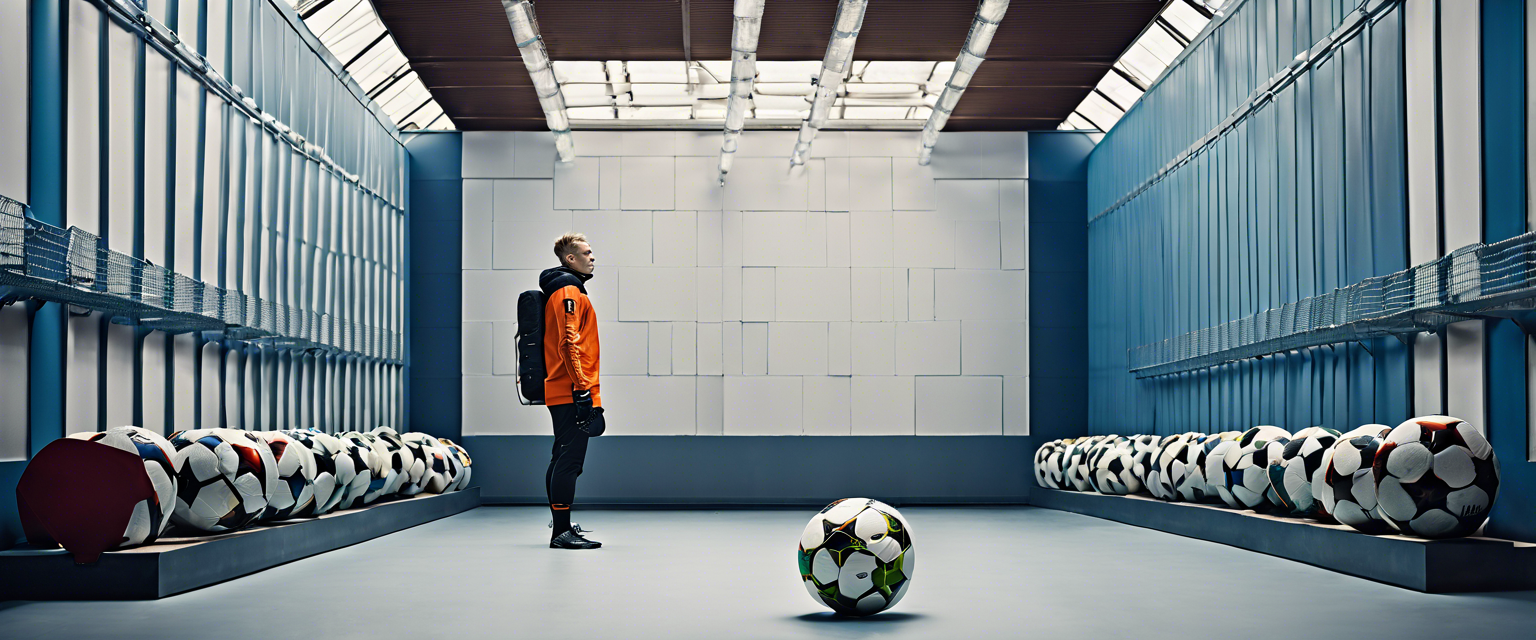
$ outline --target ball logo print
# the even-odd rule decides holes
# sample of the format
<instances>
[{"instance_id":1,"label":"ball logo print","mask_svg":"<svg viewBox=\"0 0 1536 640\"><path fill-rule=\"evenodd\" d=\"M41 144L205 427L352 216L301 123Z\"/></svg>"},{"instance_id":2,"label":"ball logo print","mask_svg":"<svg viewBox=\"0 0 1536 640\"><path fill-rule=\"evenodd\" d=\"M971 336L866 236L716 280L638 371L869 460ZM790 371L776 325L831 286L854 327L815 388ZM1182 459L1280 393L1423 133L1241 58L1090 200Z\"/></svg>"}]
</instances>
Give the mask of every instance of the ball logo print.
<instances>
[{"instance_id":1,"label":"ball logo print","mask_svg":"<svg viewBox=\"0 0 1536 640\"><path fill-rule=\"evenodd\" d=\"M915 557L909 524L897 510L879 501L865 498L850 498L834 501L815 515L806 526L800 539L797 554L801 580L812 598L837 613L855 616L867 616L889 609L905 595L915 568Z\"/></svg>"}]
</instances>

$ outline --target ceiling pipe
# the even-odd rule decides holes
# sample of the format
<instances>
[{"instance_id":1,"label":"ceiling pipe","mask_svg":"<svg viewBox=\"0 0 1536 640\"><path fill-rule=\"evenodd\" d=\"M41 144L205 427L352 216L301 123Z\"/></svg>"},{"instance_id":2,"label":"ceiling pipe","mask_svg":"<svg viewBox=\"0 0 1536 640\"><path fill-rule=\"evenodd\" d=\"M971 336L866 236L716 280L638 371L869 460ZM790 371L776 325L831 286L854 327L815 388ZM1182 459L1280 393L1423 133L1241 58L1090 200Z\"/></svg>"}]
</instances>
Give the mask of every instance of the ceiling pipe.
<instances>
[{"instance_id":1,"label":"ceiling pipe","mask_svg":"<svg viewBox=\"0 0 1536 640\"><path fill-rule=\"evenodd\" d=\"M811 146L818 132L827 122L830 110L837 97L841 82L846 72L865 13L868 0L841 0L834 21L834 27L817 80L815 95L811 104L809 116L802 124L790 160L791 168L804 165L809 154Z\"/></svg>"},{"instance_id":2,"label":"ceiling pipe","mask_svg":"<svg viewBox=\"0 0 1536 640\"><path fill-rule=\"evenodd\" d=\"M953 72L924 126L920 137L921 147L918 161L920 165L928 165L939 134L979 66L983 62L998 25L1006 12L1010 0L980 0L970 32L955 65Z\"/></svg>"},{"instance_id":3,"label":"ceiling pipe","mask_svg":"<svg viewBox=\"0 0 1536 640\"><path fill-rule=\"evenodd\" d=\"M549 127L554 135L557 154L560 162L572 162L574 158L574 147L565 102L539 31L532 3L527 0L502 0L503 7L509 21L522 59L531 78Z\"/></svg>"},{"instance_id":4,"label":"ceiling pipe","mask_svg":"<svg viewBox=\"0 0 1536 640\"><path fill-rule=\"evenodd\" d=\"M724 126L724 133L719 164L719 179L722 187L731 168L733 157L739 146L739 139L745 124L747 104L751 97L755 76L756 50L765 0L734 0L730 93L727 99L727 111Z\"/></svg>"}]
</instances>

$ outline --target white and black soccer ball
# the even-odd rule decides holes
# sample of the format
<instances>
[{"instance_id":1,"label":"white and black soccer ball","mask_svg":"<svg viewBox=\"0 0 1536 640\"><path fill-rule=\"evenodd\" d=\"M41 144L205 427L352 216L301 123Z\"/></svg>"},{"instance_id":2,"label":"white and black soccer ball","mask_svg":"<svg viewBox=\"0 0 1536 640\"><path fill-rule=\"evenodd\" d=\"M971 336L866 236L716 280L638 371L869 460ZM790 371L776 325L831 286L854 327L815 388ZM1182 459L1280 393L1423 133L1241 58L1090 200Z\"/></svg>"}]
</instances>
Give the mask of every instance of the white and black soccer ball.
<instances>
[{"instance_id":1,"label":"white and black soccer ball","mask_svg":"<svg viewBox=\"0 0 1536 640\"><path fill-rule=\"evenodd\" d=\"M315 471L316 465L312 451L303 444L281 431L252 431L252 436L265 442L271 450L277 466L278 481L272 493L272 498L260 519L271 521L280 521L294 517L301 512L313 511L315 496Z\"/></svg>"},{"instance_id":2,"label":"white and black soccer ball","mask_svg":"<svg viewBox=\"0 0 1536 640\"><path fill-rule=\"evenodd\" d=\"M415 450L408 448L400 435L391 428L382 426L371 432L379 441L385 443L387 449L393 451L398 450L400 459L400 479L395 491L390 493L409 496L418 493L422 490L421 484L425 469L425 462L417 457Z\"/></svg>"},{"instance_id":3,"label":"white and black soccer ball","mask_svg":"<svg viewBox=\"0 0 1536 640\"><path fill-rule=\"evenodd\" d=\"M874 614L892 607L905 595L913 575L915 559L910 526L897 510L879 501L865 498L848 498L831 503L812 518L802 533L797 554L801 580L813 599L841 614L861 616Z\"/></svg>"},{"instance_id":4,"label":"white and black soccer ball","mask_svg":"<svg viewBox=\"0 0 1536 640\"><path fill-rule=\"evenodd\" d=\"M1209 491L1223 503L1232 508L1241 508L1242 504L1232 491L1232 483L1238 476L1228 462L1228 456L1241 448L1238 442L1238 437L1220 439L1206 454L1205 469L1205 477ZM1233 457L1230 463L1235 464L1238 458Z\"/></svg>"},{"instance_id":5,"label":"white and black soccer ball","mask_svg":"<svg viewBox=\"0 0 1536 640\"><path fill-rule=\"evenodd\" d=\"M1198 502L1211 497L1205 479L1204 465L1208 445L1213 446L1219 439L1219 435L1194 433L1186 439L1184 455L1171 458L1168 472L1180 501Z\"/></svg>"},{"instance_id":6,"label":"white and black soccer ball","mask_svg":"<svg viewBox=\"0 0 1536 640\"><path fill-rule=\"evenodd\" d=\"M1093 484L1096 490L1107 495L1128 495L1142 490L1141 483L1132 470L1133 456L1130 439L1121 437L1110 446L1099 450L1093 464Z\"/></svg>"},{"instance_id":7,"label":"white and black soccer ball","mask_svg":"<svg viewBox=\"0 0 1536 640\"><path fill-rule=\"evenodd\" d=\"M1152 471L1155 466L1160 438L1153 435L1138 435L1130 438L1130 445L1132 457L1132 473L1142 485L1143 489L1150 491L1147 484Z\"/></svg>"},{"instance_id":8,"label":"white and black soccer ball","mask_svg":"<svg viewBox=\"0 0 1536 640\"><path fill-rule=\"evenodd\" d=\"M390 444L381 440L372 433L350 431L341 434L341 438L367 450L365 458L370 470L370 481L367 490L362 497L362 504L369 504L381 498L391 496L398 492L402 479L401 473L405 467L401 448L391 448Z\"/></svg>"},{"instance_id":9,"label":"white and black soccer ball","mask_svg":"<svg viewBox=\"0 0 1536 640\"><path fill-rule=\"evenodd\" d=\"M1117 435L1100 436L1098 441L1090 447L1086 458L1089 489L1099 493L1110 493L1098 485L1098 464L1103 456L1125 438Z\"/></svg>"},{"instance_id":10,"label":"white and black soccer ball","mask_svg":"<svg viewBox=\"0 0 1536 640\"><path fill-rule=\"evenodd\" d=\"M449 454L436 438L422 432L411 432L401 436L407 445L422 460L424 467L423 475L420 484L424 493L443 494L454 480L453 471L448 461Z\"/></svg>"},{"instance_id":11,"label":"white and black soccer ball","mask_svg":"<svg viewBox=\"0 0 1536 640\"><path fill-rule=\"evenodd\" d=\"M217 428L179 432L171 435L170 442L176 449L181 465L178 481L176 506L172 518L176 524L203 531L218 532L237 530L254 522L264 513L278 484L277 465L270 448L262 441L241 430Z\"/></svg>"},{"instance_id":12,"label":"white and black soccer ball","mask_svg":"<svg viewBox=\"0 0 1536 640\"><path fill-rule=\"evenodd\" d=\"M1069 451L1065 465L1066 478L1075 491L1090 491L1092 488L1089 482L1090 469L1088 463L1088 455L1091 448L1101 440L1102 436L1091 436L1074 443Z\"/></svg>"},{"instance_id":13,"label":"white and black soccer ball","mask_svg":"<svg viewBox=\"0 0 1536 640\"><path fill-rule=\"evenodd\" d=\"M1046 476L1048 484L1053 488L1063 490L1074 490L1066 475L1066 469L1069 452L1076 440L1069 438L1060 441L1060 446L1049 454L1046 461Z\"/></svg>"},{"instance_id":14,"label":"white and black soccer ball","mask_svg":"<svg viewBox=\"0 0 1536 640\"><path fill-rule=\"evenodd\" d=\"M1385 438L1372 464L1380 513L1387 522L1403 533L1428 538L1450 538L1471 535L1485 522L1499 487L1499 464L1491 445L1474 427L1461 419L1447 416L1426 416L1408 420L1394 428Z\"/></svg>"},{"instance_id":15,"label":"white and black soccer ball","mask_svg":"<svg viewBox=\"0 0 1536 640\"><path fill-rule=\"evenodd\" d=\"M1201 435L1192 445L1192 461L1189 471L1189 478L1181 492L1181 496L1187 501L1212 501L1219 500L1218 494L1208 479L1207 470L1211 453L1220 443L1234 439L1241 434L1223 433Z\"/></svg>"},{"instance_id":16,"label":"white and black soccer ball","mask_svg":"<svg viewBox=\"0 0 1536 640\"><path fill-rule=\"evenodd\" d=\"M1322 510L1341 523L1367 534L1390 534L1396 530L1382 518L1379 509L1372 466L1376 455L1384 439L1392 428L1385 425L1374 424L1363 426L1340 436L1335 444L1324 454L1322 482L1313 484L1314 495Z\"/></svg>"},{"instance_id":17,"label":"white and black soccer ball","mask_svg":"<svg viewBox=\"0 0 1536 640\"><path fill-rule=\"evenodd\" d=\"M1300 516L1326 517L1314 495L1313 484L1322 482L1324 470L1323 464L1325 456L1337 441L1340 435L1338 431L1318 426L1298 430L1285 446L1280 463L1270 466L1271 484L1280 502L1282 512Z\"/></svg>"},{"instance_id":18,"label":"white and black soccer ball","mask_svg":"<svg viewBox=\"0 0 1536 640\"><path fill-rule=\"evenodd\" d=\"M1197 496L1197 487L1191 485L1199 440L1202 434L1188 433L1171 436L1159 449L1155 471L1156 481L1154 495L1167 501L1194 500Z\"/></svg>"},{"instance_id":19,"label":"white and black soccer ball","mask_svg":"<svg viewBox=\"0 0 1536 640\"><path fill-rule=\"evenodd\" d=\"M1150 459L1143 480L1147 491L1157 498L1169 501L1171 488L1168 487L1163 475L1161 464L1165 451L1176 442L1182 439L1184 434L1176 434L1159 437Z\"/></svg>"},{"instance_id":20,"label":"white and black soccer ball","mask_svg":"<svg viewBox=\"0 0 1536 640\"><path fill-rule=\"evenodd\" d=\"M1060 488L1051 480L1047 465L1053 453L1059 455L1062 445L1060 440L1052 440L1041 445L1033 456L1033 473L1038 486L1055 489Z\"/></svg>"},{"instance_id":21,"label":"white and black soccer ball","mask_svg":"<svg viewBox=\"0 0 1536 640\"><path fill-rule=\"evenodd\" d=\"M449 449L459 467L454 485L450 487L449 491L459 491L468 487L471 475L472 459L463 447L446 438L439 438L439 442Z\"/></svg>"},{"instance_id":22,"label":"white and black soccer ball","mask_svg":"<svg viewBox=\"0 0 1536 640\"><path fill-rule=\"evenodd\" d=\"M1246 430L1237 442L1237 447L1227 451L1224 457L1225 483L1240 507L1255 510L1266 510L1279 504L1278 496L1274 495L1268 471L1269 464L1283 461L1284 446L1289 442L1291 434L1285 430L1274 426L1262 425Z\"/></svg>"},{"instance_id":23,"label":"white and black soccer ball","mask_svg":"<svg viewBox=\"0 0 1536 640\"><path fill-rule=\"evenodd\" d=\"M332 455L337 464L338 482L338 493L342 494L333 509L338 510L354 508L370 502L369 493L382 487L384 480L374 475L380 466L368 440L363 435L353 432L356 437L330 436L323 434L321 440L329 446L334 444L338 451ZM329 437L334 443L324 439Z\"/></svg>"},{"instance_id":24,"label":"white and black soccer ball","mask_svg":"<svg viewBox=\"0 0 1536 640\"><path fill-rule=\"evenodd\" d=\"M330 512L340 500L344 491L339 491L336 460L333 453L340 448L333 449L320 439L324 434L316 431L302 430L288 430L283 433L309 450L314 467L312 486L313 498L307 507L294 509L289 517L310 517ZM281 457L278 463L281 467Z\"/></svg>"},{"instance_id":25,"label":"white and black soccer ball","mask_svg":"<svg viewBox=\"0 0 1536 640\"><path fill-rule=\"evenodd\" d=\"M175 506L180 460L169 441L157 433L135 426L121 426L102 432L87 432L71 434L67 437L94 442L138 455L142 459L145 472L154 491L154 497L135 504L121 541L117 546L122 547L153 543L169 525Z\"/></svg>"}]
</instances>

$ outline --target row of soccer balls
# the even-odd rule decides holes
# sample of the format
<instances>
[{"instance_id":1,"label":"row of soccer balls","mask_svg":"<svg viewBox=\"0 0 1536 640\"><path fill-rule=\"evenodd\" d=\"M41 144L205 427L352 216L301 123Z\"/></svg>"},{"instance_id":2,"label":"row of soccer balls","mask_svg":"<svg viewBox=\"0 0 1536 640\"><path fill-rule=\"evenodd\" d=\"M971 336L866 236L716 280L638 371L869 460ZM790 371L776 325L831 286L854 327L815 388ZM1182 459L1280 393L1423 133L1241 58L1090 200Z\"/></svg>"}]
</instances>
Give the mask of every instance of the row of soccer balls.
<instances>
[{"instance_id":1,"label":"row of soccer balls","mask_svg":"<svg viewBox=\"0 0 1536 640\"><path fill-rule=\"evenodd\" d=\"M223 428L175 432L167 438L141 427L125 426L104 431L72 434L68 437L95 442L140 455L155 496L136 504L120 547L151 543L173 523L196 531L221 532L236 530L261 520L274 521L314 516L367 504L388 496L459 491L469 485L472 460L459 444L418 432L399 434L389 427L331 435L316 430L250 431Z\"/></svg>"},{"instance_id":2,"label":"row of soccer balls","mask_svg":"<svg viewBox=\"0 0 1536 640\"><path fill-rule=\"evenodd\" d=\"M1472 535L1484 523L1498 491L1499 463L1487 439L1467 422L1449 416L1425 416L1406 421L1394 428L1372 423L1344 434L1324 427L1308 427L1293 434L1272 425L1215 434L1188 433L1163 437L1110 435L1051 441L1040 447L1033 460L1036 482L1047 488L1125 495L1145 490L1164 501L1223 502L1229 507L1338 521L1367 534L1403 533L1432 539Z\"/></svg>"}]
</instances>

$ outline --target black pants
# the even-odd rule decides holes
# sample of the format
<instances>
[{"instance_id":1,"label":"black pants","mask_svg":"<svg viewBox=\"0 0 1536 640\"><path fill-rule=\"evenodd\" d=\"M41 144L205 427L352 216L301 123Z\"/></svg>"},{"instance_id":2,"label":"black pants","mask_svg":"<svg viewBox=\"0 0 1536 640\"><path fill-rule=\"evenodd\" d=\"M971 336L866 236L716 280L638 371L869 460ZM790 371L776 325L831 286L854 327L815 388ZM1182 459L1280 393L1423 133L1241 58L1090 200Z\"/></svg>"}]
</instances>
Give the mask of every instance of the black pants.
<instances>
[{"instance_id":1,"label":"black pants","mask_svg":"<svg viewBox=\"0 0 1536 640\"><path fill-rule=\"evenodd\" d=\"M548 407L552 417L554 437L551 461L546 474L546 489L550 504L571 505L574 501L576 481L583 471L589 436L575 426L575 404L563 404ZM593 421L603 421L602 408L594 408Z\"/></svg>"}]
</instances>

